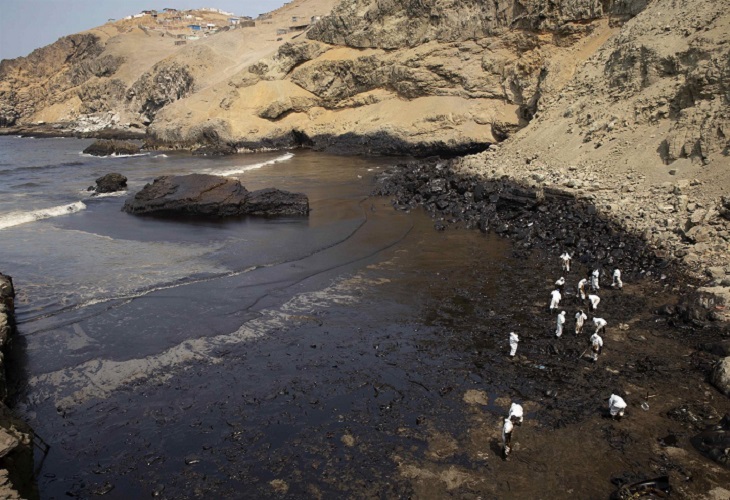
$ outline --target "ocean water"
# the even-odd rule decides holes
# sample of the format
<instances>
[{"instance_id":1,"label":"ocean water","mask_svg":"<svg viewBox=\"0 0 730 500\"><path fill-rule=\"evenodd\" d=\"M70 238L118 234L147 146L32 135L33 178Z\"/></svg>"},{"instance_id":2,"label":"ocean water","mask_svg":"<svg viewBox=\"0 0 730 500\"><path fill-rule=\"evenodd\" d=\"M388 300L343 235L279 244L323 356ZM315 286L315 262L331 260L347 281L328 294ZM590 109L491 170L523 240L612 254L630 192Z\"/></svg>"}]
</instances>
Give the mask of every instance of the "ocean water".
<instances>
[{"instance_id":1,"label":"ocean water","mask_svg":"<svg viewBox=\"0 0 730 500\"><path fill-rule=\"evenodd\" d=\"M229 497L241 483L251 485L253 497L265 496L276 472L263 465L270 450L287 457L309 425L328 433L328 426L340 427L350 406L355 416L372 394L357 376L339 376L342 365L380 379L375 385L416 387L407 381L423 368L435 377L444 360L421 358L422 342L434 342L433 318L423 311L424 304L434 300L449 273L473 269L474 261L486 265L474 277L486 299L511 292L513 284L505 269L514 269L505 243L472 231L437 233L425 214L394 211L386 199L370 197L374 175L400 159L335 156L299 150L212 158L154 152L138 156L99 158L80 154L91 140L0 137L0 270L15 279L18 334L8 360L12 407L51 446L47 456L38 453L39 483L42 498L89 497L104 491L111 498L141 498L165 489L171 498L198 497L195 488ZM131 215L120 211L125 199L158 176L193 172L238 177L249 190L273 187L308 194L311 210L309 217L246 217L230 219L166 218ZM128 192L95 197L87 189L99 177L114 171L128 177ZM308 407L292 422L290 393L296 385L309 387ZM370 359L362 355L397 337L403 337L388 357ZM358 473L342 465L343 480ZM231 448L248 443L254 453Z\"/></svg>"}]
</instances>

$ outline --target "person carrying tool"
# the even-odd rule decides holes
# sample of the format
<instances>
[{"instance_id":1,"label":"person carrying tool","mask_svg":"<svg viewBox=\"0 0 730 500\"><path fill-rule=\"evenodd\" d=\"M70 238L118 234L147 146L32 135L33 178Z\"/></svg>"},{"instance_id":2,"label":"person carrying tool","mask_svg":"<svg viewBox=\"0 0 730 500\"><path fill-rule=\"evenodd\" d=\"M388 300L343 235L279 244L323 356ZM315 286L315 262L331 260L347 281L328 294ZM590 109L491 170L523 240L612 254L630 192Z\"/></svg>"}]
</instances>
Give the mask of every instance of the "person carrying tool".
<instances>
[{"instance_id":1,"label":"person carrying tool","mask_svg":"<svg viewBox=\"0 0 730 500\"><path fill-rule=\"evenodd\" d=\"M592 352L591 355L592 362L596 362L600 353L601 353L603 345L603 341L601 337L595 332L590 338Z\"/></svg>"}]
</instances>

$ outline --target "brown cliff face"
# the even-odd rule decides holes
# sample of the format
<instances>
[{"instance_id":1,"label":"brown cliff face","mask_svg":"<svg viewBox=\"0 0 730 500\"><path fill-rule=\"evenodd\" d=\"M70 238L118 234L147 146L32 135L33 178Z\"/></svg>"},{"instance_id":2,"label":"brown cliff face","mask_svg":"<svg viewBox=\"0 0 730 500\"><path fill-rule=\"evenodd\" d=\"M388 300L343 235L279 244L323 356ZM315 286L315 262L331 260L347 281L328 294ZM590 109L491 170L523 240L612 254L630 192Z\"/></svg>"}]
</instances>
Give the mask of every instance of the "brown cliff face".
<instances>
[{"instance_id":1,"label":"brown cliff face","mask_svg":"<svg viewBox=\"0 0 730 500\"><path fill-rule=\"evenodd\" d=\"M681 157L704 157L727 146L727 57L717 37L702 37L706 25L722 22L727 17L701 3L698 13L682 12L683 6L661 1L663 16L644 19L640 33L627 22L647 9L647 0L566 0L558 2L522 1L389 0L297 0L258 20L255 27L231 30L179 46L176 38L156 25L114 24L64 39L25 58L3 62L0 77L0 125L64 121L72 131L92 133L103 128L145 130L161 145L192 147L217 142L248 148L306 145L321 148L345 147L360 152L418 153L465 152L504 140L558 103L572 102L563 112L573 117L572 132L580 130L587 142L610 136L624 116L667 128L655 152L665 163ZM672 16L697 17L689 35L674 30ZM288 30L293 17L307 18L318 16L305 33ZM580 70L582 79L569 83Z\"/></svg>"},{"instance_id":2,"label":"brown cliff face","mask_svg":"<svg viewBox=\"0 0 730 500\"><path fill-rule=\"evenodd\" d=\"M112 74L116 62L108 59L96 60L103 50L98 37L88 34L79 34L65 37L50 45L36 50L27 57L0 61L0 126L12 126L17 120L33 115L40 107L52 105L60 101L68 90L83 83L96 73L105 76Z\"/></svg>"}]
</instances>

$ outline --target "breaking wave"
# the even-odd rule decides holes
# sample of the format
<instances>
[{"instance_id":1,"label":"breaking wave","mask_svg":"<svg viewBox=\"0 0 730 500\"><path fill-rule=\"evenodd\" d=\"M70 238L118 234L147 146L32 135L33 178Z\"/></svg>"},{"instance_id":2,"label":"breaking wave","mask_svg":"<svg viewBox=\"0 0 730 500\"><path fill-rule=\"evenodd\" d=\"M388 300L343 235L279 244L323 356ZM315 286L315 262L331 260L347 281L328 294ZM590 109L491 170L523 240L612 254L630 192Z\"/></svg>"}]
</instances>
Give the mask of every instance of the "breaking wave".
<instances>
[{"instance_id":1,"label":"breaking wave","mask_svg":"<svg viewBox=\"0 0 730 500\"><path fill-rule=\"evenodd\" d=\"M259 169L265 166L286 161L294 157L294 153L287 153L272 159L258 163L242 166L237 166L227 170L222 171L218 171L211 169L207 170L206 173L210 173L218 176L233 176L241 174L251 170Z\"/></svg>"},{"instance_id":2,"label":"breaking wave","mask_svg":"<svg viewBox=\"0 0 730 500\"><path fill-rule=\"evenodd\" d=\"M79 152L79 155L83 157L96 158L124 158L144 156L149 156L148 152L143 153L131 154L114 154L103 156L92 155L87 153Z\"/></svg>"},{"instance_id":3,"label":"breaking wave","mask_svg":"<svg viewBox=\"0 0 730 500\"><path fill-rule=\"evenodd\" d=\"M86 209L86 205L83 202L80 201L66 205L62 205L54 207L26 212L12 212L0 215L0 230L30 222L79 212Z\"/></svg>"}]
</instances>

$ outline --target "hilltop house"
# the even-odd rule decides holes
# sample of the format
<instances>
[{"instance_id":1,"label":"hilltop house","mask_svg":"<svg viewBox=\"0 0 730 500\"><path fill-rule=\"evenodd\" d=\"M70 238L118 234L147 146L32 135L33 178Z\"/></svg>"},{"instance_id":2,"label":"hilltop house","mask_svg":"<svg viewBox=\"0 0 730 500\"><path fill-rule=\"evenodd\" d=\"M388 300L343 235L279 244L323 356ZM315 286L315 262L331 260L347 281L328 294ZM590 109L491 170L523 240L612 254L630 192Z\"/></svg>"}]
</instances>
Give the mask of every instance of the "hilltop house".
<instances>
[{"instance_id":1,"label":"hilltop house","mask_svg":"<svg viewBox=\"0 0 730 500\"><path fill-rule=\"evenodd\" d=\"M194 31L201 31L201 26L197 24L191 24L187 27Z\"/></svg>"}]
</instances>

